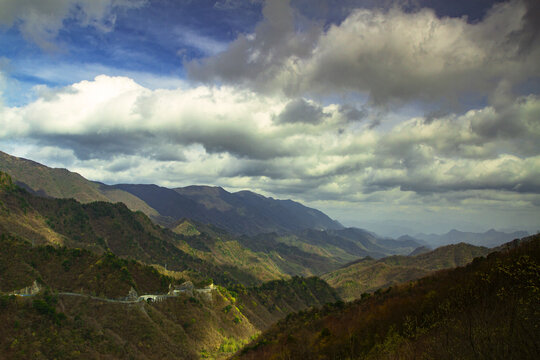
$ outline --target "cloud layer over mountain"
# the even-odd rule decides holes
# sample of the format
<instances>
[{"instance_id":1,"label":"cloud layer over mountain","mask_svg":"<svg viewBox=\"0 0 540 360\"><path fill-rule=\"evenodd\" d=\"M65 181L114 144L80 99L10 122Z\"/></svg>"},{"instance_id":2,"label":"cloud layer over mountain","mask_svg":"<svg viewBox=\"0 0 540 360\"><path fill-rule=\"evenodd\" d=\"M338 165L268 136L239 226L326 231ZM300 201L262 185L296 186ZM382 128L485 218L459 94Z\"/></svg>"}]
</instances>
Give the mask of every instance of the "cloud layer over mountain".
<instances>
[{"instance_id":1,"label":"cloud layer over mountain","mask_svg":"<svg viewBox=\"0 0 540 360\"><path fill-rule=\"evenodd\" d=\"M394 5L357 7L349 4L341 22L326 22L306 14L307 10L285 1L270 1L263 6L261 19L250 32L241 32L227 45L207 37L214 46L201 57L182 59L188 76L181 87L157 88L144 85L130 77L102 75L61 87L41 85L33 88L33 100L21 106L0 105L0 140L4 149L51 165L64 166L89 178L107 182L150 182L164 185L213 184L235 189L250 189L269 195L294 198L320 207L346 223L359 225L387 221L404 222L408 216L434 223L430 230L466 221L491 227L495 221L503 226L533 226L540 213L540 40L537 23L538 5L533 1L496 2L482 17L474 21L464 17L439 16L435 10ZM51 5L50 20L30 19L35 4L7 2L9 11L0 16L1 23L18 27L24 35L46 48L70 18L84 26L109 28L117 11L149 4L107 0L91 6L85 1L48 1L39 6ZM234 2L222 2L215 9L227 12ZM190 39L205 38L196 34Z\"/></svg>"}]
</instances>

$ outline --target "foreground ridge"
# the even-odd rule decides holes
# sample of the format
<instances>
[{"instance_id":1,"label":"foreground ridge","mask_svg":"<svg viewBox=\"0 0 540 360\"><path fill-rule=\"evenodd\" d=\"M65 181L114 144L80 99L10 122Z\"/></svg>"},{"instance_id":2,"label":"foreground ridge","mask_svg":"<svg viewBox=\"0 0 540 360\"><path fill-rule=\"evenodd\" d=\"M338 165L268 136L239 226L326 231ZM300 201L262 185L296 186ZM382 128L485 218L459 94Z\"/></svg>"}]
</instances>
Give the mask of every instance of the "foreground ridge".
<instances>
[{"instance_id":1,"label":"foreground ridge","mask_svg":"<svg viewBox=\"0 0 540 360\"><path fill-rule=\"evenodd\" d=\"M476 257L470 265L452 270L444 270L416 281L377 291L373 294L364 294L361 299L348 304L338 303L318 309L296 313L279 322L240 352L235 359L310 359L375 359L386 358L413 359L423 358L446 359L496 358L507 359L537 359L540 346L540 234L523 239L511 242L486 257Z\"/></svg>"}]
</instances>

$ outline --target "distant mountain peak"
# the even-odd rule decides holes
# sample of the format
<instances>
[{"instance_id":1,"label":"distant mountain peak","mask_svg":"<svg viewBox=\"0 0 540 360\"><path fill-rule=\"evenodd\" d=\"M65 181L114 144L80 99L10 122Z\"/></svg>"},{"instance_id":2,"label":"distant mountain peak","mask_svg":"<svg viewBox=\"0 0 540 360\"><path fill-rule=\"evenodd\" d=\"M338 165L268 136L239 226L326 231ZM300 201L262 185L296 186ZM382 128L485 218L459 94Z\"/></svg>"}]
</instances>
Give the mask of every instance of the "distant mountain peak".
<instances>
[{"instance_id":1,"label":"distant mountain peak","mask_svg":"<svg viewBox=\"0 0 540 360\"><path fill-rule=\"evenodd\" d=\"M445 234L440 235L434 234L417 234L415 237L428 243L433 246L439 246L451 244L456 244L462 242L478 246L495 247L512 240L516 238L521 238L526 236L529 234L524 231L518 231L510 233L503 232L492 229L482 233L469 232L465 232L453 229Z\"/></svg>"}]
</instances>

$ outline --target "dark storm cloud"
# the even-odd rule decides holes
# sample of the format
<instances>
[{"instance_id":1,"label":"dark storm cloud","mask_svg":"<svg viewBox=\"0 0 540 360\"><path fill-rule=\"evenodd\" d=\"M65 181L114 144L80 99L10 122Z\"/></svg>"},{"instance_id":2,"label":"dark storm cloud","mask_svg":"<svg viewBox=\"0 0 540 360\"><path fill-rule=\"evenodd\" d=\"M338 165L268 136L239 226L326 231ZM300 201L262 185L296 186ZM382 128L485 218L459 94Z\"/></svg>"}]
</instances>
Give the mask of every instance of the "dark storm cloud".
<instances>
[{"instance_id":1,"label":"dark storm cloud","mask_svg":"<svg viewBox=\"0 0 540 360\"><path fill-rule=\"evenodd\" d=\"M531 52L537 50L540 46L540 2L536 0L524 0L526 7L526 12L522 19L524 24L523 28L509 35L510 41L519 41L519 51L520 55L527 55Z\"/></svg>"},{"instance_id":2,"label":"dark storm cloud","mask_svg":"<svg viewBox=\"0 0 540 360\"><path fill-rule=\"evenodd\" d=\"M380 180L375 179L366 181L366 186L369 191L378 191L398 188L402 191L411 191L420 194L426 194L452 192L461 192L473 190L489 190L536 194L540 193L540 182L537 177L539 172L528 174L522 177L510 176L505 170L488 176L482 176L473 178L469 177L465 174L461 177L453 179L450 181L437 181L432 177L428 175L409 172L407 177L391 178ZM475 169L467 169L473 173Z\"/></svg>"},{"instance_id":3,"label":"dark storm cloud","mask_svg":"<svg viewBox=\"0 0 540 360\"><path fill-rule=\"evenodd\" d=\"M364 109L359 110L358 108L352 105L348 104L344 104L340 105L339 110L345 117L348 122L360 121L364 119L368 114L368 112Z\"/></svg>"},{"instance_id":4,"label":"dark storm cloud","mask_svg":"<svg viewBox=\"0 0 540 360\"><path fill-rule=\"evenodd\" d=\"M540 48L537 43L537 21L532 21L539 5L518 1L496 4L488 11L478 10L484 16L471 23L465 18L440 18L433 10L421 7L413 11L392 7L386 9L368 8L352 9L342 22L325 27L314 21L308 26L300 24L299 10L291 8L286 1L266 2L263 20L252 35L241 35L221 54L185 64L192 79L210 82L217 80L248 86L258 91L283 93L294 97L312 94L329 94L355 92L369 95L373 103L381 107L415 101L444 103L448 109L462 108L462 98L481 100L503 80L515 86L525 80L540 77L540 70L537 65ZM508 41L516 37L519 41ZM449 13L443 9L441 13Z\"/></svg>"},{"instance_id":5,"label":"dark storm cloud","mask_svg":"<svg viewBox=\"0 0 540 360\"><path fill-rule=\"evenodd\" d=\"M79 135L73 134L60 134L52 135L34 134L33 138L37 139L44 146L57 146L68 149L72 149L77 157L82 160L97 159L107 159L117 155L138 155L161 161L185 161L185 156L181 149L185 146L201 144L209 154L229 153L239 158L262 159L270 159L287 155L291 155L291 151L280 146L272 139L264 138L252 133L232 128L234 129L195 129L185 132L130 132L91 133Z\"/></svg>"},{"instance_id":6,"label":"dark storm cloud","mask_svg":"<svg viewBox=\"0 0 540 360\"><path fill-rule=\"evenodd\" d=\"M316 24L308 24L301 33L297 33L295 26L295 12L289 5L289 0L266 1L263 11L264 20L257 25L253 34L247 35L241 35L231 44L227 50L215 56L200 60L196 60L183 64L191 78L199 81L208 82L218 79L236 84L248 83L258 90L273 91L273 83L283 78L284 86L293 86L289 89L284 89L289 93L296 92L296 85L289 83L288 76L295 76L292 69L287 70L285 62L294 61L291 57L299 59L310 56L316 40L320 33L320 26ZM288 74L282 75L284 69Z\"/></svg>"},{"instance_id":7,"label":"dark storm cloud","mask_svg":"<svg viewBox=\"0 0 540 360\"><path fill-rule=\"evenodd\" d=\"M322 107L320 105L311 103L301 98L300 99L296 99L289 102L284 109L276 118L277 122L282 123L294 123L317 124L321 123L327 115L323 111Z\"/></svg>"},{"instance_id":8,"label":"dark storm cloud","mask_svg":"<svg viewBox=\"0 0 540 360\"><path fill-rule=\"evenodd\" d=\"M139 154L148 156L150 153L149 149L154 148L161 142L153 135L149 133L118 132L102 133L100 134L91 132L86 134L33 134L32 138L36 139L42 146L56 146L67 149L72 149L77 158L81 160L100 159L109 159L116 155L134 155Z\"/></svg>"},{"instance_id":9,"label":"dark storm cloud","mask_svg":"<svg viewBox=\"0 0 540 360\"><path fill-rule=\"evenodd\" d=\"M270 159L283 156L290 155L290 150L282 147L272 138L262 136L244 129L229 127L221 127L211 128L197 127L186 131L179 131L171 137L175 143L185 145L196 144L200 144L205 148L208 153L229 153L240 158L257 159Z\"/></svg>"}]
</instances>

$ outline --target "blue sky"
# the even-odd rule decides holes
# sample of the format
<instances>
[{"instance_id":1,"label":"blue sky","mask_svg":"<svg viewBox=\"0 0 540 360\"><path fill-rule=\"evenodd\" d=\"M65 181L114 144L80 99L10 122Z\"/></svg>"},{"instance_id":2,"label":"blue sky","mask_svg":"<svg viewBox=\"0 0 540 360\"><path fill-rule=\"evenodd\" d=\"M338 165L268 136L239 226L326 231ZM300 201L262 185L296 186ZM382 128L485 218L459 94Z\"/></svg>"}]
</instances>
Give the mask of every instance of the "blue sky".
<instances>
[{"instance_id":1,"label":"blue sky","mask_svg":"<svg viewBox=\"0 0 540 360\"><path fill-rule=\"evenodd\" d=\"M168 187L195 184L220 185L232 191L248 189L279 198L291 198L319 208L345 223L389 234L420 231L444 231L454 228L479 231L491 228L536 230L540 211L540 38L538 2L530 0L494 1L403 0L399 1L309 0L243 1L101 0L0 0L0 150L78 172L90 179L111 183L157 183Z\"/></svg>"},{"instance_id":2,"label":"blue sky","mask_svg":"<svg viewBox=\"0 0 540 360\"><path fill-rule=\"evenodd\" d=\"M27 41L28 37L18 24L25 21L17 17L8 27L4 25L0 40L4 62L8 62L7 71L20 90L6 97L8 104L21 105L29 101L28 92L34 85L63 86L104 73L112 75L141 73L141 83L150 74L160 77L185 79L184 62L205 57L222 51L240 34L251 33L262 18L263 1L219 1L211 0L187 1L157 0L144 2L135 8L121 8L111 11L114 21L106 18L102 19L107 29L82 23L75 15L69 13L61 19L62 25L54 35L41 42ZM298 15L328 26L344 21L350 9L358 6L368 8L393 6L392 2L368 1L296 1L291 5L297 7ZM423 6L431 6L439 16L467 17L470 22L479 21L495 1L434 1L417 2L403 7L408 11L414 11ZM46 41L52 43L53 49L42 44ZM54 71L58 67L63 70Z\"/></svg>"},{"instance_id":3,"label":"blue sky","mask_svg":"<svg viewBox=\"0 0 540 360\"><path fill-rule=\"evenodd\" d=\"M252 30L260 13L260 4L251 6L244 11L219 10L214 7L214 2L197 1L196 3L171 1L156 1L151 3L146 3L135 9L126 9L115 12L114 28L104 30L98 27L85 25L68 16L62 19L62 26L51 40L55 48L47 49L39 42L26 41L28 37L17 25L18 19L10 28L4 27L0 42L4 59L9 62L7 67L10 77L20 88L23 95L35 85L63 86L104 73L112 75L140 73L142 83L147 76L174 78L185 78L183 67L183 60L206 56L222 50L231 42L238 33ZM12 94L8 99L11 104L23 104L29 97ZM55 67L63 70L55 71Z\"/></svg>"}]
</instances>

